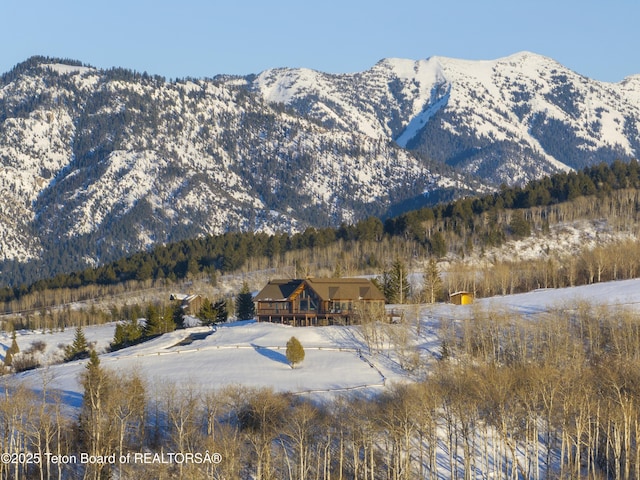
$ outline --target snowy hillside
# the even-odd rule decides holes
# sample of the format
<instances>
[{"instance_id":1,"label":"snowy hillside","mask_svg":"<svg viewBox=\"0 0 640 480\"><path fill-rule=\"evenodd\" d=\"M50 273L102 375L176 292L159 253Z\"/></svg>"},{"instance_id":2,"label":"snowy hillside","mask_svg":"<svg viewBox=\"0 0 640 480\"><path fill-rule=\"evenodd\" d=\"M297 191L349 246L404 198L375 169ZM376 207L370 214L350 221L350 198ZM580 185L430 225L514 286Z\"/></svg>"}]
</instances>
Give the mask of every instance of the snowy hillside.
<instances>
[{"instance_id":1,"label":"snowy hillside","mask_svg":"<svg viewBox=\"0 0 640 480\"><path fill-rule=\"evenodd\" d=\"M160 77L119 69L103 70L41 57L31 58L0 77L0 270L9 283L34 280L22 278L25 262L38 262L38 274L45 276L110 261L154 245L226 231L300 231L309 226L334 226L464 194L488 191L501 183L519 183L551 173L637 156L640 149L640 82L636 75L614 85L590 80L547 58L526 52L493 61L468 61L437 57L421 60L385 59L363 73L335 75L304 69L273 69L255 76L167 81Z\"/></svg>"},{"instance_id":2,"label":"snowy hillside","mask_svg":"<svg viewBox=\"0 0 640 480\"><path fill-rule=\"evenodd\" d=\"M3 396L5 417L4 438L31 432L37 440L44 424L63 432L83 432L76 425L92 427L101 432L129 432L133 437L104 447L104 468L124 478L138 478L155 466L152 455L208 453L217 455L214 466L161 460L163 470L190 468L188 478L256 478L261 468L252 449L258 437L267 447L277 478L293 478L291 465L306 465L321 478L361 478L354 472L365 470L383 478L403 458L403 478L555 478L557 472L570 471L566 478L580 478L582 471L600 473L608 469L597 446L616 433L629 432L629 438L636 438L626 419L636 420L638 321L640 303L640 279L477 300L474 305L404 305L407 324L378 324L375 340L369 327L292 327L251 321L231 323L212 329L200 327L172 332L140 345L112 353L101 353L99 371L87 369L87 360L58 364L3 378L13 396ZM53 333L20 332L16 338L22 350L46 341L45 354L52 354L55 343L71 341L69 331ZM48 463L62 466L59 478L75 478L90 463L79 460L87 442L65 445L66 461ZM296 370L289 367L284 354L286 341L295 334L307 354ZM102 350L113 334L114 325L86 328L86 338ZM85 402L81 375L94 375L93 394L105 403ZM584 435L562 437L587 417ZM117 388L96 389L98 377ZM629 456L628 465L640 468L640 458ZM145 388L131 381L134 372L142 377ZM0 340L4 352L12 340L5 334ZM300 461L294 450L302 444L304 455ZM636 442L620 443L630 453ZM584 461L574 462L575 453L579 448ZM88 423L86 412L100 412ZM42 419L35 412L56 413ZM13 427L21 419L24 431ZM151 455L146 465L141 452ZM624 464L617 455L614 467ZM67 429L61 419L72 419Z\"/></svg>"},{"instance_id":3,"label":"snowy hillside","mask_svg":"<svg viewBox=\"0 0 640 480\"><path fill-rule=\"evenodd\" d=\"M402 147L425 153L432 158L500 183L524 182L545 174L582 167L595 162L637 157L640 150L638 87L637 78L631 77L617 84L598 82L584 77L545 57L527 52L521 52L508 57L490 61L470 61L441 57L432 57L425 60L384 59L367 72L351 75L330 75L307 70L279 69L263 72L254 82L255 87L270 102L282 102L328 125L339 125L373 136L392 138Z\"/></svg>"},{"instance_id":4,"label":"snowy hillside","mask_svg":"<svg viewBox=\"0 0 640 480\"><path fill-rule=\"evenodd\" d=\"M191 385L201 388L218 388L236 384L257 387L272 387L277 391L315 394L321 398L332 393L359 390L381 393L388 385L415 380L415 374L400 367L397 348L387 342L382 352L370 352L359 327L293 327L267 323L239 322L219 326L214 332L207 327L195 327L170 333L148 342L111 353L105 353L114 333L114 324L85 328L87 342L95 342L103 367L124 372L134 369L152 381L157 379L166 384ZM472 306L455 306L447 304L404 306L408 319L417 312L421 324L420 334L412 340L426 366L439 355L441 343L438 333L441 318L462 319L468 317L473 309L507 311L527 316L534 322L537 314L559 309L570 309L581 303L640 310L640 279L569 288L537 290L529 293L480 299ZM88 360L83 360L64 364L53 364L45 369L53 387L64 391L72 407L77 407L82 391L78 378ZM75 329L68 329L64 332L44 333L21 331L16 338L21 351L28 350L34 342L44 342L46 346L44 361L59 362L62 356L60 346L72 344ZM285 346L291 336L298 338L306 351L305 361L293 371L286 361ZM37 388L42 379L43 369L17 374L17 379ZM0 356L11 346L11 335L4 333L0 338Z\"/></svg>"},{"instance_id":5,"label":"snowy hillside","mask_svg":"<svg viewBox=\"0 0 640 480\"><path fill-rule=\"evenodd\" d=\"M373 368L358 354L366 349L358 335L356 329L336 327L302 329L272 324L238 322L219 327L214 333L207 327L196 327L184 330L179 330L143 344L114 352L99 355L104 367L125 372L134 369L150 380L160 380L164 383L218 388L236 384L258 387L272 387L277 391L324 393L366 388L377 392L384 386L387 377L402 378L402 374L387 364ZM47 373L53 379L51 385L67 393L70 399L77 399L82 392L79 377L87 361L83 360L66 364L57 364L47 367ZM44 341L48 347L45 358L61 360L59 345L73 342L74 329L61 333L41 333L22 332L16 337L21 350L26 350L35 341ZM296 336L304 346L306 355L303 363L297 369L290 369L285 354L285 345L292 335ZM114 325L86 328L85 334L88 342L96 342L96 348L104 352L113 337ZM41 380L41 372L37 370L16 375L19 380L27 382L35 388ZM3 351L9 348L12 339L5 333L0 339ZM189 341L190 336L206 338Z\"/></svg>"},{"instance_id":6,"label":"snowy hillside","mask_svg":"<svg viewBox=\"0 0 640 480\"><path fill-rule=\"evenodd\" d=\"M0 261L21 262L43 258L42 270L62 263L79 268L111 260L160 243L230 231L300 231L310 225L320 227L354 221L370 215L380 215L404 200L449 190L458 184L463 192L472 188L461 176L419 158L383 139L340 128L328 129L280 107L269 105L248 90L243 79L173 81L118 69L104 70L53 63L51 59L33 58L0 78ZM20 271L20 265L14 263L3 269L6 275Z\"/></svg>"}]
</instances>

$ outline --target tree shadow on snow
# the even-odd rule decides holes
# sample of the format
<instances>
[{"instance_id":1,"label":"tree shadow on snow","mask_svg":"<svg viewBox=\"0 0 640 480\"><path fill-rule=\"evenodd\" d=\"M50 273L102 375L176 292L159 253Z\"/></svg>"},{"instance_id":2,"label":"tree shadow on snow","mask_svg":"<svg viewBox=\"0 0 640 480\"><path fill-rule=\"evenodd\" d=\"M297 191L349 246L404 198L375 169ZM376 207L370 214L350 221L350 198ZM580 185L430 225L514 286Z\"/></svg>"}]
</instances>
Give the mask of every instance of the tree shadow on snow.
<instances>
[{"instance_id":1,"label":"tree shadow on snow","mask_svg":"<svg viewBox=\"0 0 640 480\"><path fill-rule=\"evenodd\" d=\"M263 347L252 343L251 345L257 353L269 359L289 366L289 362L284 354L277 351L272 350L266 347Z\"/></svg>"}]
</instances>

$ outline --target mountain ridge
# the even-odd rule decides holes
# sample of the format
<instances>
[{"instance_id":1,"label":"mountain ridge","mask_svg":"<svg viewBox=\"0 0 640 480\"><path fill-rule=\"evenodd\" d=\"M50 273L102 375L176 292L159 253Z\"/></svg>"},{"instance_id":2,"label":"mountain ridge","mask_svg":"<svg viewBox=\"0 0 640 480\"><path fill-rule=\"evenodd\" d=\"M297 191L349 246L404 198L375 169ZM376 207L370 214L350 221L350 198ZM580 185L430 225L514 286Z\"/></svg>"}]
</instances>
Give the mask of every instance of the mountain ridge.
<instances>
[{"instance_id":1,"label":"mountain ridge","mask_svg":"<svg viewBox=\"0 0 640 480\"><path fill-rule=\"evenodd\" d=\"M521 183L544 175L612 159L635 157L640 149L640 74L613 85L589 80L546 58L527 51L493 61L468 61L435 57L422 60L383 59L367 71L351 74L329 74L307 69L271 69L256 75L167 81L161 77L120 69L100 70L77 62L35 56L0 77L0 266L4 278L18 278L26 262L37 262L43 275L99 264L154 245L200 235L234 231L299 231L309 226L329 226L395 211L396 205L421 205L459 195L489 191L500 183Z\"/></svg>"},{"instance_id":2,"label":"mountain ridge","mask_svg":"<svg viewBox=\"0 0 640 480\"><path fill-rule=\"evenodd\" d=\"M396 126L366 121L361 130L390 136L401 145L442 162L460 167L468 173L488 177L496 183L517 181L521 183L544 174L582 167L593 163L596 156L605 160L636 157L639 149L638 134L638 91L633 77L614 84L592 80L568 69L552 59L529 52L520 52L497 60L471 61L434 56L424 60L383 59L370 70L350 77L354 80L359 76L370 81L382 70L387 70L391 86L395 82L398 95L413 94L411 111L406 122ZM322 96L315 91L305 93L301 82L291 83L287 92L285 82L280 81L278 90L279 100L285 99L290 105L315 104L304 113L315 113L320 121L331 122L330 116L322 113ZM266 98L277 101L266 86L276 84L285 71L288 81L295 77L295 69L265 71L255 80ZM491 152L500 146L528 157L525 172L522 166L499 161L509 154ZM355 96L357 102L363 102L358 93L342 80L343 89L338 97L342 104L342 112L350 113L346 98ZM573 144L570 152L565 152L548 137L560 130ZM422 122L410 135L405 129L422 114L430 120L436 115L436 122ZM445 145L441 148L432 147L434 136L441 141L460 144L455 148ZM388 102L393 86L384 96L372 98L379 106ZM583 162L576 153L579 147L592 159ZM352 126L358 125L358 111L351 120L342 120ZM363 97L375 93L380 89L364 89ZM323 96L334 102L333 93ZM480 154L473 154L473 148L479 148Z\"/></svg>"}]
</instances>

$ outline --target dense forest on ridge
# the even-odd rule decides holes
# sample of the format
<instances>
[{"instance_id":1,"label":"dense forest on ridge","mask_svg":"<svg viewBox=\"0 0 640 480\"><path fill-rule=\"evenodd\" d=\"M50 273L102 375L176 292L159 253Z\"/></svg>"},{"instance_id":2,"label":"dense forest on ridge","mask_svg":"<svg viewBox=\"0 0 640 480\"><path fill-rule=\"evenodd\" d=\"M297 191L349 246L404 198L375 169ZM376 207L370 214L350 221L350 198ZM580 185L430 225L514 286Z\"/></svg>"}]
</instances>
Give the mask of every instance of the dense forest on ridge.
<instances>
[{"instance_id":1,"label":"dense forest on ridge","mask_svg":"<svg viewBox=\"0 0 640 480\"><path fill-rule=\"evenodd\" d=\"M530 234L532 225L540 224L543 231L548 226L552 208L583 197L604 198L616 191L640 189L640 164L635 160L628 163L617 161L609 165L603 163L577 172L559 174L531 182L523 187L502 187L495 193L482 196L465 198L432 207L418 209L383 221L374 216L351 225L343 224L338 228L308 228L303 232L294 234L280 233L276 234L231 232L216 236L205 236L157 247L99 267L57 276L50 279L38 281L30 285L6 286L0 289L0 301L8 302L28 294L49 289L75 288L91 285L114 285L130 281L165 280L176 281L198 274L214 275L238 271L249 259L263 257L276 264L288 252L329 247L337 242L368 244L389 240L410 241L414 254L439 258L451 253L463 256L471 251L500 245L508 239L525 237ZM385 259L363 250L358 260L360 268L381 269L385 267ZM639 205L632 205L630 210L637 211Z\"/></svg>"}]
</instances>

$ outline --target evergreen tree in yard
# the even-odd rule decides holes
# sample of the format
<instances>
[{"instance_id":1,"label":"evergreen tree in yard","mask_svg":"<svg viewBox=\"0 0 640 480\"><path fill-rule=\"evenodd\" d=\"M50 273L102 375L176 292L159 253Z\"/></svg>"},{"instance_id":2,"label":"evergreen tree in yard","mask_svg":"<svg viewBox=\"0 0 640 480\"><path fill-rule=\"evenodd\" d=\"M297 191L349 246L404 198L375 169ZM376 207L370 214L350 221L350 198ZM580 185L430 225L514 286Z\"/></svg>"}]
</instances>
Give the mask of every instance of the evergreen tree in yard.
<instances>
[{"instance_id":1,"label":"evergreen tree in yard","mask_svg":"<svg viewBox=\"0 0 640 480\"><path fill-rule=\"evenodd\" d=\"M390 272L388 270L384 270L380 278L375 279L374 283L384 295L386 303L393 303L392 301L394 297L394 293L391 288Z\"/></svg>"},{"instance_id":2,"label":"evergreen tree in yard","mask_svg":"<svg viewBox=\"0 0 640 480\"><path fill-rule=\"evenodd\" d=\"M226 301L225 299L221 299L214 304L214 308L217 312L216 317L216 323L223 323L227 321L228 317L228 311Z\"/></svg>"},{"instance_id":3,"label":"evergreen tree in yard","mask_svg":"<svg viewBox=\"0 0 640 480\"><path fill-rule=\"evenodd\" d=\"M207 298L205 298L199 313L198 318L202 321L203 325L211 325L226 322L228 317L226 302L224 299L219 300L213 303Z\"/></svg>"},{"instance_id":4,"label":"evergreen tree in yard","mask_svg":"<svg viewBox=\"0 0 640 480\"><path fill-rule=\"evenodd\" d=\"M402 304L406 302L410 293L410 285L408 281L408 274L406 266L401 260L396 260L393 264L390 269L385 271L381 280L382 290L386 298L387 303L395 304L396 303Z\"/></svg>"},{"instance_id":5,"label":"evergreen tree in yard","mask_svg":"<svg viewBox=\"0 0 640 480\"><path fill-rule=\"evenodd\" d=\"M286 357L290 364L291 368L295 368L295 365L302 362L305 357L305 353L304 349L301 344L297 338L292 336L286 345Z\"/></svg>"},{"instance_id":6,"label":"evergreen tree in yard","mask_svg":"<svg viewBox=\"0 0 640 480\"><path fill-rule=\"evenodd\" d=\"M184 311L182 307L178 302L175 302L167 308L171 313L172 320L176 328L180 327L184 325Z\"/></svg>"},{"instance_id":7,"label":"evergreen tree in yard","mask_svg":"<svg viewBox=\"0 0 640 480\"><path fill-rule=\"evenodd\" d=\"M76 330L73 343L65 348L65 353L64 360L68 362L69 361L86 358L89 356L89 348L82 327L78 326Z\"/></svg>"},{"instance_id":8,"label":"evergreen tree in yard","mask_svg":"<svg viewBox=\"0 0 640 480\"><path fill-rule=\"evenodd\" d=\"M201 321L203 325L211 325L216 322L217 312L214 308L214 306L208 298L204 298L202 305L198 313L198 317Z\"/></svg>"},{"instance_id":9,"label":"evergreen tree in yard","mask_svg":"<svg viewBox=\"0 0 640 480\"><path fill-rule=\"evenodd\" d=\"M143 335L146 337L162 334L162 323L160 315L157 309L153 304L149 304L147 308L145 318L146 322L143 331Z\"/></svg>"},{"instance_id":10,"label":"evergreen tree in yard","mask_svg":"<svg viewBox=\"0 0 640 480\"><path fill-rule=\"evenodd\" d=\"M143 328L135 319L129 321L117 324L115 329L114 338L110 345L111 351L115 351L135 344L139 342L142 336Z\"/></svg>"},{"instance_id":11,"label":"evergreen tree in yard","mask_svg":"<svg viewBox=\"0 0 640 480\"><path fill-rule=\"evenodd\" d=\"M12 342L10 348L6 351L5 355L4 364L8 367L12 366L13 360L14 355L20 352L19 345L18 347L16 336L15 329L12 333Z\"/></svg>"},{"instance_id":12,"label":"evergreen tree in yard","mask_svg":"<svg viewBox=\"0 0 640 480\"><path fill-rule=\"evenodd\" d=\"M397 302L403 304L407 302L411 291L408 279L408 271L406 265L400 260L396 260L392 266L391 275L392 284L397 294Z\"/></svg>"},{"instance_id":13,"label":"evergreen tree in yard","mask_svg":"<svg viewBox=\"0 0 640 480\"><path fill-rule=\"evenodd\" d=\"M242 288L240 292L236 298L236 316L238 320L247 320L255 318L255 307L252 296L249 289L248 285L245 281Z\"/></svg>"},{"instance_id":14,"label":"evergreen tree in yard","mask_svg":"<svg viewBox=\"0 0 640 480\"><path fill-rule=\"evenodd\" d=\"M175 313L174 309L177 305L172 306L174 307L169 307L165 309L164 313L160 319L160 332L165 333L173 331L177 328L178 324L175 320Z\"/></svg>"}]
</instances>

